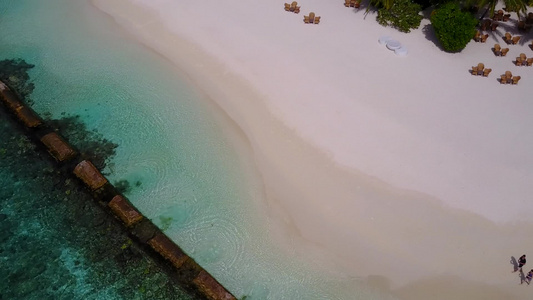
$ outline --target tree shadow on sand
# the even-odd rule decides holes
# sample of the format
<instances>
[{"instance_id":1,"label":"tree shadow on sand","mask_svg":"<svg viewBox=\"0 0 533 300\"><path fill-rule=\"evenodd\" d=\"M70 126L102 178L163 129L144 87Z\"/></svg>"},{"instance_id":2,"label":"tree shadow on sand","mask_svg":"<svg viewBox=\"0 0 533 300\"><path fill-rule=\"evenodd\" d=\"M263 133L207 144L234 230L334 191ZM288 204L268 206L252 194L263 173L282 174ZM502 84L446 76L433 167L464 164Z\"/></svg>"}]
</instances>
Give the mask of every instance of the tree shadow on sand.
<instances>
[{"instance_id":1,"label":"tree shadow on sand","mask_svg":"<svg viewBox=\"0 0 533 300\"><path fill-rule=\"evenodd\" d=\"M446 52L444 49L436 36L433 26L431 24L427 24L422 27L422 32L423 32L426 39L434 43L436 47L440 49L442 51Z\"/></svg>"}]
</instances>

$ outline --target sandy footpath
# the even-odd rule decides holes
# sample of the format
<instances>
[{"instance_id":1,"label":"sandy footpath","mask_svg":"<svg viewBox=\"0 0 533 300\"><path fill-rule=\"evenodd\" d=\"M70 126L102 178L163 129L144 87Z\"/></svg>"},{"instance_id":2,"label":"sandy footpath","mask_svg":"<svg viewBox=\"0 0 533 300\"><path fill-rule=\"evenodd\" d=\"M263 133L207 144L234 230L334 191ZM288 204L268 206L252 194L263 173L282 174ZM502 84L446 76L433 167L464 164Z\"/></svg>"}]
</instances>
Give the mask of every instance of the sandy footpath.
<instances>
[{"instance_id":1,"label":"sandy footpath","mask_svg":"<svg viewBox=\"0 0 533 300\"><path fill-rule=\"evenodd\" d=\"M500 31L490 37L486 44L472 43L460 54L448 54L440 50L425 19L421 28L407 35L376 24L374 15L343 7L342 1L301 1L302 12L298 15L283 11L283 4L265 0L247 4L234 0L209 1L129 0L92 0L95 5L110 15L141 42L175 63L238 124L248 139L267 194L267 212L278 225L275 239L308 254L313 264L353 276L359 276L403 299L522 299L529 294L527 288L518 287L517 277L511 274L509 259L533 248L529 218L533 209L529 188L533 178L533 152L531 84L533 80L533 67L515 67L511 61L523 51L530 58L533 54L527 45L513 45L506 59L494 57L490 49L496 41L503 45ZM384 34L395 38L409 49L407 57L399 57L377 42ZM496 79L507 70L523 77L518 86L500 85ZM493 70L488 78L470 76L468 69L480 61ZM322 17L320 25L303 24L302 18L311 11Z\"/></svg>"}]
</instances>

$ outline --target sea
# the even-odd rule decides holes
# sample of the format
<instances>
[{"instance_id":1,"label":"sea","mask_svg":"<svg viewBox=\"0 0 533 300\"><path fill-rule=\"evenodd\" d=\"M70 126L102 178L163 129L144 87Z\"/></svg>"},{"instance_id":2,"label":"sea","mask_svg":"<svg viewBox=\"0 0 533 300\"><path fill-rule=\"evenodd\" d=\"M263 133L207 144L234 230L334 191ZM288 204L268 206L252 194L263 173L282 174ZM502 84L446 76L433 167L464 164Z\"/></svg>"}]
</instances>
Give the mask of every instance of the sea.
<instances>
[{"instance_id":1,"label":"sea","mask_svg":"<svg viewBox=\"0 0 533 300\"><path fill-rule=\"evenodd\" d=\"M35 112L53 117L78 116L87 129L118 145L103 171L112 182L127 181L130 187L125 194L131 202L239 299L389 299L365 285L359 278L346 278L318 271L296 254L279 248L269 235L268 218L261 209L264 199L260 177L253 171L253 161L238 150L246 146L246 140L227 116L188 79L187 75L167 60L136 41L114 23L113 19L96 9L86 0L0 0L0 59L21 59L35 66L28 72L35 87L31 96ZM94 232L111 231L103 220L79 231L71 211L58 207L61 203L80 200L51 190L60 183L39 175L39 168L51 176L54 167L41 156L28 156L32 149L14 128L6 122L0 145L2 203L0 221L3 226L0 274L5 280L0 281L0 299L193 299L162 273L123 237L108 235L116 249L110 257L104 247L95 249L94 244L107 245ZM54 217L67 223L49 224ZM14 164L40 167L13 168Z\"/></svg>"}]
</instances>

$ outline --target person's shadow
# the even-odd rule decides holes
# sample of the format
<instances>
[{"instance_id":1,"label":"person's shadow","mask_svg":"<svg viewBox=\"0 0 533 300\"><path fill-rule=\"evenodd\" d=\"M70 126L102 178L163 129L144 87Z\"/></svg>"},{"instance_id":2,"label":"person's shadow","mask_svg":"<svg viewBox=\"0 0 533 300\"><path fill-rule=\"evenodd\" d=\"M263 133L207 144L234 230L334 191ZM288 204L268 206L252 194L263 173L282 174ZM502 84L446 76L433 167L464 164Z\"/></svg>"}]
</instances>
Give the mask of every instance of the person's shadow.
<instances>
[{"instance_id":1,"label":"person's shadow","mask_svg":"<svg viewBox=\"0 0 533 300\"><path fill-rule=\"evenodd\" d=\"M510 262L513 266L513 272L517 272L519 269L518 263L515 257L513 256L511 256L511 258Z\"/></svg>"},{"instance_id":2,"label":"person's shadow","mask_svg":"<svg viewBox=\"0 0 533 300\"><path fill-rule=\"evenodd\" d=\"M523 284L524 282L529 285L530 283L526 278L523 271L521 269L519 273L520 280L520 284Z\"/></svg>"}]
</instances>

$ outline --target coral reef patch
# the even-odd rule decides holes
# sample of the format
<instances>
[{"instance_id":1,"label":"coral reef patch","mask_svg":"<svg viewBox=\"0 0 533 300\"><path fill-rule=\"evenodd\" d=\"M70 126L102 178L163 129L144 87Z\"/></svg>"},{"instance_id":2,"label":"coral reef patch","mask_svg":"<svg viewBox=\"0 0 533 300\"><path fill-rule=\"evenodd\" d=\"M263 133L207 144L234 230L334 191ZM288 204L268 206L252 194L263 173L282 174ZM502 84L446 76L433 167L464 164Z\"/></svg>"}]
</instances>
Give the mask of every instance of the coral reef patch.
<instances>
[{"instance_id":1,"label":"coral reef patch","mask_svg":"<svg viewBox=\"0 0 533 300\"><path fill-rule=\"evenodd\" d=\"M1 264L0 299L202 299L180 285L168 267L142 245L133 240L123 226L100 206L79 182L57 167L57 163L44 151L36 151L37 146L25 135L25 131L9 116L5 109L0 108L0 197L0 256ZM78 116L68 116L56 121L47 118L51 125L56 127L75 147L86 150L82 155L90 155L97 167L102 168L110 161L117 146L96 132L88 131ZM27 71L34 66L21 60L0 61L0 78L27 103L32 103L31 94L34 88Z\"/></svg>"}]
</instances>

